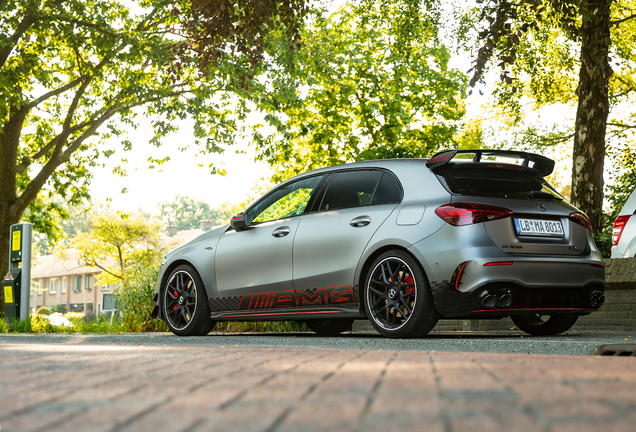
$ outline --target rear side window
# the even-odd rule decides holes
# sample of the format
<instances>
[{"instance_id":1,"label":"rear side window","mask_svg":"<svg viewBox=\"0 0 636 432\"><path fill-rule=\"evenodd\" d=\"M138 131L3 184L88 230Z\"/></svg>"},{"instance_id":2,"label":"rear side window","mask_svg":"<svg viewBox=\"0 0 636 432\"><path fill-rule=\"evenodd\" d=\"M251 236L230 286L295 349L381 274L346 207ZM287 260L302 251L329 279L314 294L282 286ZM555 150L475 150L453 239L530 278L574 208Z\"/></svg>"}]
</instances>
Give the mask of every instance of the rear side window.
<instances>
[{"instance_id":1,"label":"rear side window","mask_svg":"<svg viewBox=\"0 0 636 432\"><path fill-rule=\"evenodd\" d=\"M377 205L385 204L400 203L402 198L402 192L400 186L395 178L390 173L384 173L376 191L372 204Z\"/></svg>"},{"instance_id":2,"label":"rear side window","mask_svg":"<svg viewBox=\"0 0 636 432\"><path fill-rule=\"evenodd\" d=\"M355 207L393 203L399 203L401 199L401 190L396 180L389 174L382 171L368 170L355 170L336 173L330 183L320 206L320 210L332 210Z\"/></svg>"},{"instance_id":3,"label":"rear side window","mask_svg":"<svg viewBox=\"0 0 636 432\"><path fill-rule=\"evenodd\" d=\"M526 199L532 193L548 193L558 199L563 199L553 188L546 183L542 176L534 170L515 166L490 165L480 164L462 166L458 164L443 170L436 170L436 174L442 183L452 193L461 195L506 198L517 198Z\"/></svg>"}]
</instances>

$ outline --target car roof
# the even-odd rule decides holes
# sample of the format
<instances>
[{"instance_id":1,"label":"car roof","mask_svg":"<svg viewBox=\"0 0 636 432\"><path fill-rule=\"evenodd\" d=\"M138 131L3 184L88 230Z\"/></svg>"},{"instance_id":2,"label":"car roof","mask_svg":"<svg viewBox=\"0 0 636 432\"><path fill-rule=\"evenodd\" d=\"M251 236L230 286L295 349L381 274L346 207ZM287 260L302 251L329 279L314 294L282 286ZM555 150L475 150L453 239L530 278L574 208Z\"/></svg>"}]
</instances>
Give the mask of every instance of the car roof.
<instances>
[{"instance_id":1,"label":"car roof","mask_svg":"<svg viewBox=\"0 0 636 432\"><path fill-rule=\"evenodd\" d=\"M400 159L381 159L364 161L348 163L321 168L303 173L286 180L284 183L308 176L336 171L352 169L377 168L390 170L398 174L398 170L412 167L425 168L428 158L404 158Z\"/></svg>"}]
</instances>

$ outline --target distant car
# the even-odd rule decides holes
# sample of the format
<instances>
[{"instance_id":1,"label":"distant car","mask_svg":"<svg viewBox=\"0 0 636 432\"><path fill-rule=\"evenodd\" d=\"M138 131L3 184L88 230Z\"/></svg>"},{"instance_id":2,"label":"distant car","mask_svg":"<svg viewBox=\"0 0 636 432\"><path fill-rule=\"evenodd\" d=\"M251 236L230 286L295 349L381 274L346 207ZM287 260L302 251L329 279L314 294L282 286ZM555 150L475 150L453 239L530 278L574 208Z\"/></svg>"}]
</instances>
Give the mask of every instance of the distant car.
<instances>
[{"instance_id":1,"label":"distant car","mask_svg":"<svg viewBox=\"0 0 636 432\"><path fill-rule=\"evenodd\" d=\"M636 256L636 217L633 216L636 211L636 189L628 199L621 210L613 225L613 232L611 254L611 258L632 258Z\"/></svg>"},{"instance_id":2,"label":"distant car","mask_svg":"<svg viewBox=\"0 0 636 432\"><path fill-rule=\"evenodd\" d=\"M548 335L561 333L572 327L579 316L598 310L604 301L604 263L592 237L589 218L567 202L543 179L553 171L554 161L540 155L516 151L455 150L438 153L431 159L378 160L336 166L308 172L280 184L232 219L230 224L201 236L168 254L163 262L156 287L154 317L164 320L176 335L206 335L218 321L302 320L317 334L332 335L349 329L354 319L368 319L379 333L388 337L416 337L428 333L441 318L466 319L497 319L510 316L519 329L531 334Z\"/></svg>"}]
</instances>

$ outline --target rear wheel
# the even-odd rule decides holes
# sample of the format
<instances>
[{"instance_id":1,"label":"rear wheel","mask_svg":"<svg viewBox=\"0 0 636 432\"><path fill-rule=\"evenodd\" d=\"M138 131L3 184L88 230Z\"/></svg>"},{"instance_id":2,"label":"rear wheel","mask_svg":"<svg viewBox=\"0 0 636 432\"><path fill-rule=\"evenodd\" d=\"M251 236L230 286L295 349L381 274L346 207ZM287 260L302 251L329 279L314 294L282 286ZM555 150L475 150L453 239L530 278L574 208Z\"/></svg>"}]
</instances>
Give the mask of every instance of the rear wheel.
<instances>
[{"instance_id":1,"label":"rear wheel","mask_svg":"<svg viewBox=\"0 0 636 432\"><path fill-rule=\"evenodd\" d=\"M579 315L573 314L558 314L548 315L532 314L530 315L523 315L511 316L512 320L519 329L531 335L556 335L564 332L570 329L575 324L578 319Z\"/></svg>"},{"instance_id":2,"label":"rear wheel","mask_svg":"<svg viewBox=\"0 0 636 432\"><path fill-rule=\"evenodd\" d=\"M428 282L420 265L409 255L399 250L391 250L378 257L373 263L366 279L364 297L367 315L374 328L382 335L386 337L398 338L415 337L423 335L433 329L439 319L439 315L434 306L432 296Z\"/></svg>"},{"instance_id":3,"label":"rear wheel","mask_svg":"<svg viewBox=\"0 0 636 432\"><path fill-rule=\"evenodd\" d=\"M354 320L348 319L320 319L316 320L310 320L306 321L307 326L313 331L317 334L323 336L334 336L351 329L351 326Z\"/></svg>"},{"instance_id":4,"label":"rear wheel","mask_svg":"<svg viewBox=\"0 0 636 432\"><path fill-rule=\"evenodd\" d=\"M172 271L162 291L161 302L162 312L171 331L179 336L201 336L210 332L216 323L210 319L210 312L207 298L203 284L197 272L189 265L181 265Z\"/></svg>"}]
</instances>

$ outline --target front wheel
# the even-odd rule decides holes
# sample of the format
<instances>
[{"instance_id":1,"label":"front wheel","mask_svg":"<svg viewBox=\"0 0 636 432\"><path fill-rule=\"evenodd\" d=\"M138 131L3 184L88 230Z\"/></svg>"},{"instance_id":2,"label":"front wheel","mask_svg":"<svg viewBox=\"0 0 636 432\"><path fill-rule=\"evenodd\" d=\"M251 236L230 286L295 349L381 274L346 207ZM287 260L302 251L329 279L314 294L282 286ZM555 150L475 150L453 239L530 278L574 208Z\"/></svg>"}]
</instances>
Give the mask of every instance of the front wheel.
<instances>
[{"instance_id":1,"label":"front wheel","mask_svg":"<svg viewBox=\"0 0 636 432\"><path fill-rule=\"evenodd\" d=\"M364 299L367 315L374 328L384 337L401 338L416 337L424 335L433 329L439 319L439 315L434 306L433 300L429 285L420 264L405 252L398 250L392 250L381 255L372 264L365 283Z\"/></svg>"},{"instance_id":2,"label":"front wheel","mask_svg":"<svg viewBox=\"0 0 636 432\"><path fill-rule=\"evenodd\" d=\"M575 314L558 314L548 315L533 314L529 315L522 315L510 316L515 325L521 330L529 334L543 336L560 334L570 329L576 322L579 316Z\"/></svg>"},{"instance_id":3,"label":"front wheel","mask_svg":"<svg viewBox=\"0 0 636 432\"><path fill-rule=\"evenodd\" d=\"M335 336L341 333L350 329L353 322L353 319L319 319L315 320L308 320L305 322L309 329L313 331L317 334L323 336Z\"/></svg>"},{"instance_id":4,"label":"front wheel","mask_svg":"<svg viewBox=\"0 0 636 432\"><path fill-rule=\"evenodd\" d=\"M210 310L202 281L194 268L186 264L173 269L162 290L161 301L162 312L171 331L175 334L181 336L200 336L209 333L216 323L210 319Z\"/></svg>"}]
</instances>

